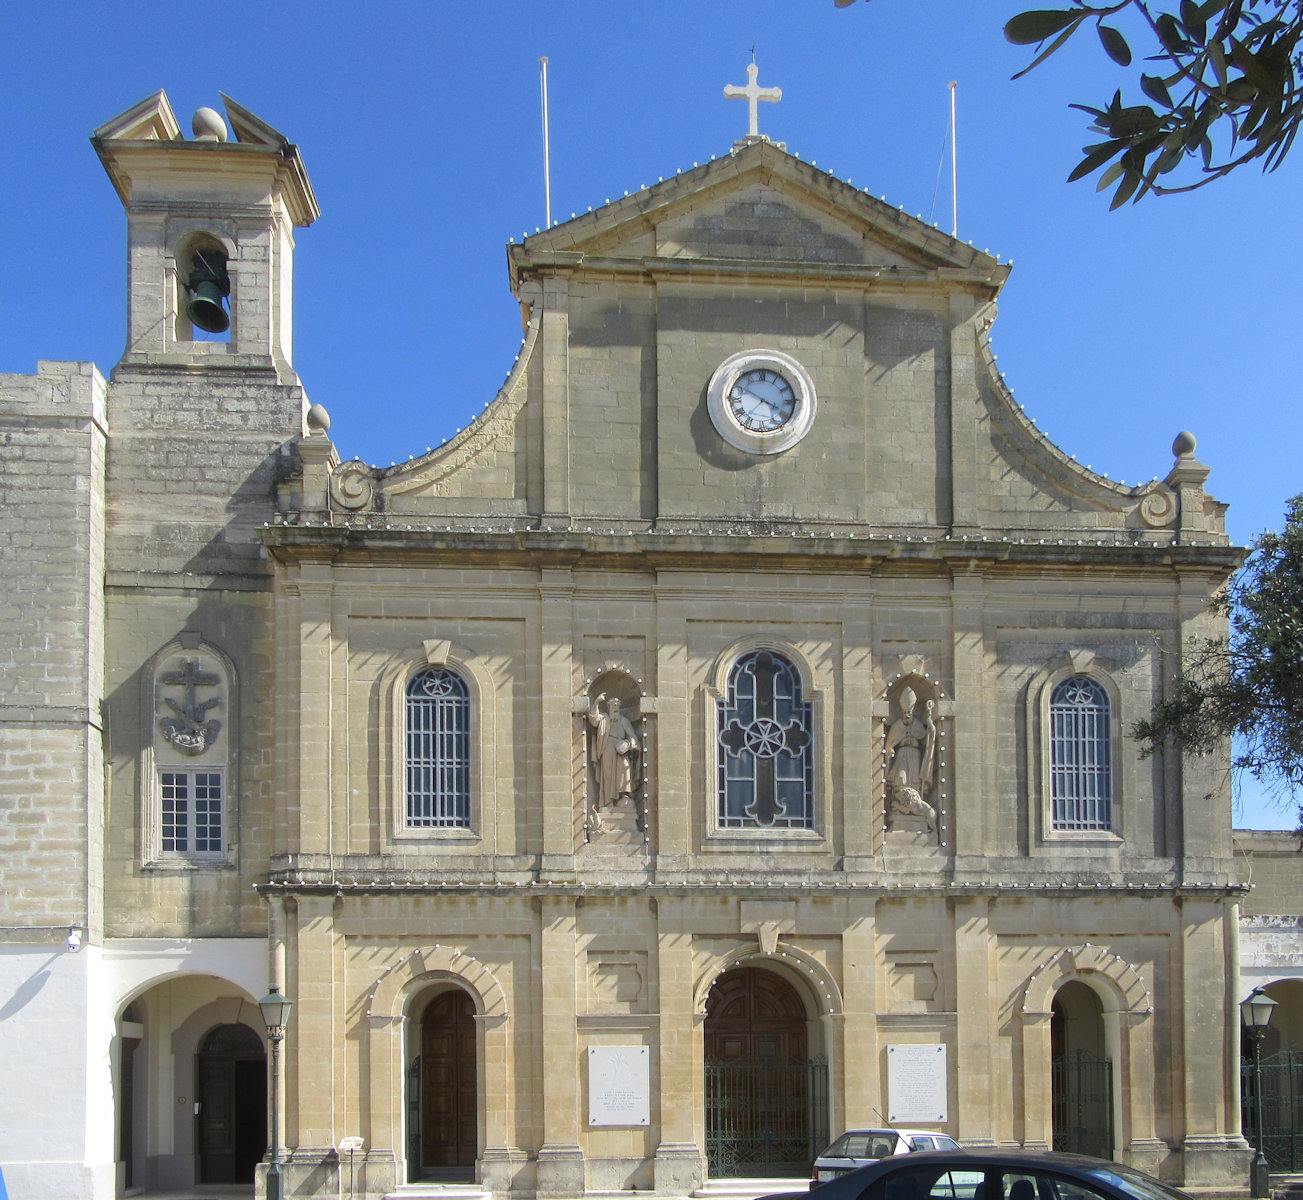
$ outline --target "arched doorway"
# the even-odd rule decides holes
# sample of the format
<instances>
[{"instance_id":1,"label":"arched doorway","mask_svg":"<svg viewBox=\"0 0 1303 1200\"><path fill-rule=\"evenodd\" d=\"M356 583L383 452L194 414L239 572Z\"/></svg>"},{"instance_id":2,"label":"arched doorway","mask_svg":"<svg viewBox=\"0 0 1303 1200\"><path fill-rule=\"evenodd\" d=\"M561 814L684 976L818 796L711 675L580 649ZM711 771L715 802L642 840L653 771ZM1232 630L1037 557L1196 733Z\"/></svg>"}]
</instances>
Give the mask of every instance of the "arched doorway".
<instances>
[{"instance_id":1,"label":"arched doorway","mask_svg":"<svg viewBox=\"0 0 1303 1200\"><path fill-rule=\"evenodd\" d=\"M477 1063L475 1005L470 995L458 987L435 994L419 1016L420 1050L408 1086L419 1095L419 1104L409 1106L409 1119L415 1126L409 1138L409 1178L452 1182L473 1180L478 1141L477 1100Z\"/></svg>"},{"instance_id":2,"label":"arched doorway","mask_svg":"<svg viewBox=\"0 0 1303 1200\"><path fill-rule=\"evenodd\" d=\"M1282 979L1266 984L1262 989L1276 1003L1255 1063L1253 1038L1246 1034L1242 1039L1241 1089L1243 1130L1256 1151L1260 1141L1270 1172L1292 1173L1303 1171L1303 979ZM1259 1081L1261 1086L1261 1105L1257 1099Z\"/></svg>"},{"instance_id":3,"label":"arched doorway","mask_svg":"<svg viewBox=\"0 0 1303 1200\"><path fill-rule=\"evenodd\" d=\"M261 1039L250 1027L240 1024L218 1024L203 1038L196 1057L197 1085L196 1137L198 1152L198 1183L253 1183L256 1164L263 1158L267 1148L267 1079L266 1056Z\"/></svg>"},{"instance_id":4,"label":"arched doorway","mask_svg":"<svg viewBox=\"0 0 1303 1200\"><path fill-rule=\"evenodd\" d=\"M1051 1054L1053 1149L1111 1159L1113 1152L1113 1064L1108 1058L1102 1004L1093 989L1076 979L1063 985L1054 996L1051 1009Z\"/></svg>"},{"instance_id":5,"label":"arched doorway","mask_svg":"<svg viewBox=\"0 0 1303 1200\"><path fill-rule=\"evenodd\" d=\"M776 972L756 967L739 967L724 972L714 982L707 997L704 1036L707 1112L707 1154L712 1177L759 1175L805 1177L827 1137L826 1104L826 1064L809 1059L808 1011L796 989Z\"/></svg>"}]
</instances>

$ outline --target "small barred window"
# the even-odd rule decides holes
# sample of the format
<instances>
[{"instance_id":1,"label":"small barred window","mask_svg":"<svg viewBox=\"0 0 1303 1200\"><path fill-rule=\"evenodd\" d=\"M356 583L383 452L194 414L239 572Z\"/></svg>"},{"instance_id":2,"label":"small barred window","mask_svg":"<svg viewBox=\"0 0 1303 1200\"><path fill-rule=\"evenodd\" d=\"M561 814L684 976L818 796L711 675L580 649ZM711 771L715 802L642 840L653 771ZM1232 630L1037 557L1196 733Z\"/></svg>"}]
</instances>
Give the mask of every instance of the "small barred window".
<instances>
[{"instance_id":1,"label":"small barred window","mask_svg":"<svg viewBox=\"0 0 1303 1200\"><path fill-rule=\"evenodd\" d=\"M460 675L444 667L424 669L412 678L406 689L405 746L405 769L406 791L405 824L410 830L470 826L470 701L468 687Z\"/></svg>"},{"instance_id":2,"label":"small barred window","mask_svg":"<svg viewBox=\"0 0 1303 1200\"><path fill-rule=\"evenodd\" d=\"M1101 685L1089 676L1074 676L1059 683L1052 692L1049 706L1051 799L1052 826L1055 831L1109 831L1113 825L1112 800L1111 715L1109 697Z\"/></svg>"}]
</instances>

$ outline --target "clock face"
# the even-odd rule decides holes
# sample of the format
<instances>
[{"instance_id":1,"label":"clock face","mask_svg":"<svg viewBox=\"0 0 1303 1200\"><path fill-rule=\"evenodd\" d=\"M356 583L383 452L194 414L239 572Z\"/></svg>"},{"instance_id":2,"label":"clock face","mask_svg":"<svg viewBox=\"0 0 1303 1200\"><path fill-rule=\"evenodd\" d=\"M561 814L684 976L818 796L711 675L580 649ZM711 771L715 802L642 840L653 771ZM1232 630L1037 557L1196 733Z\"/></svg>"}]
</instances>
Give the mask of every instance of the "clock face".
<instances>
[{"instance_id":1,"label":"clock face","mask_svg":"<svg viewBox=\"0 0 1303 1200\"><path fill-rule=\"evenodd\" d=\"M706 406L713 426L725 443L748 454L774 455L792 448L807 435L815 419L817 404L814 382L807 370L792 355L770 348L751 348L731 354L714 370L706 390Z\"/></svg>"},{"instance_id":2,"label":"clock face","mask_svg":"<svg viewBox=\"0 0 1303 1200\"><path fill-rule=\"evenodd\" d=\"M782 427L791 419L796 407L796 396L792 386L782 373L767 367L749 369L740 375L728 392L728 403L733 416L742 428L750 432L772 432Z\"/></svg>"}]
</instances>

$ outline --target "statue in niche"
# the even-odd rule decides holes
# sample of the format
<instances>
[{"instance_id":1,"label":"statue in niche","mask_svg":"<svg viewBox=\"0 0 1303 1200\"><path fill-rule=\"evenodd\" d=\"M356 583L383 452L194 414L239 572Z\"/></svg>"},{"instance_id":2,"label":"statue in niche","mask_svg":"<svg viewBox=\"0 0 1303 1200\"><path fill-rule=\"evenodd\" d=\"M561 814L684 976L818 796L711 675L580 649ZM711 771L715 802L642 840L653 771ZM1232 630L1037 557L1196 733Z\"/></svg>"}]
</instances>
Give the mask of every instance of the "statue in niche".
<instances>
[{"instance_id":1,"label":"statue in niche","mask_svg":"<svg viewBox=\"0 0 1303 1200\"><path fill-rule=\"evenodd\" d=\"M923 818L929 832L936 832L936 810L927 800L933 786L937 730L934 719L935 703L930 699L925 702L921 718L917 713L918 697L912 687L906 686L897 697L898 715L888 728L885 747L887 800L891 812Z\"/></svg>"},{"instance_id":2,"label":"statue in niche","mask_svg":"<svg viewBox=\"0 0 1303 1200\"><path fill-rule=\"evenodd\" d=\"M620 699L600 693L591 703L587 716L592 731L589 744L589 757L593 771L594 791L591 811L594 827L602 828L601 809L615 809L623 800L631 802L640 778L641 747L637 733L629 719L624 715Z\"/></svg>"}]
</instances>

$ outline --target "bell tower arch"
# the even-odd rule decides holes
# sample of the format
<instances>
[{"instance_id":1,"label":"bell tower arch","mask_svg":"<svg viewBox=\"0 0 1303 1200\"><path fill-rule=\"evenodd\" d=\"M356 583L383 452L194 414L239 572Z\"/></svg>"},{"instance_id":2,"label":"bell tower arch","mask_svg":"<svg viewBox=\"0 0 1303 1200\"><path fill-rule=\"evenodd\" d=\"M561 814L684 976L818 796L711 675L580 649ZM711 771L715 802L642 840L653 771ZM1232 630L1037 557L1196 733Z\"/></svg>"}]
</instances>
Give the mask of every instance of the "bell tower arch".
<instances>
[{"instance_id":1,"label":"bell tower arch","mask_svg":"<svg viewBox=\"0 0 1303 1200\"><path fill-rule=\"evenodd\" d=\"M192 138L184 137L165 93L160 91L98 128L91 140L125 207L128 224L128 338L122 366L273 368L280 383L292 383L292 291L294 228L310 225L320 212L299 152L282 134L224 95L225 118L210 107L196 111Z\"/></svg>"}]
</instances>

